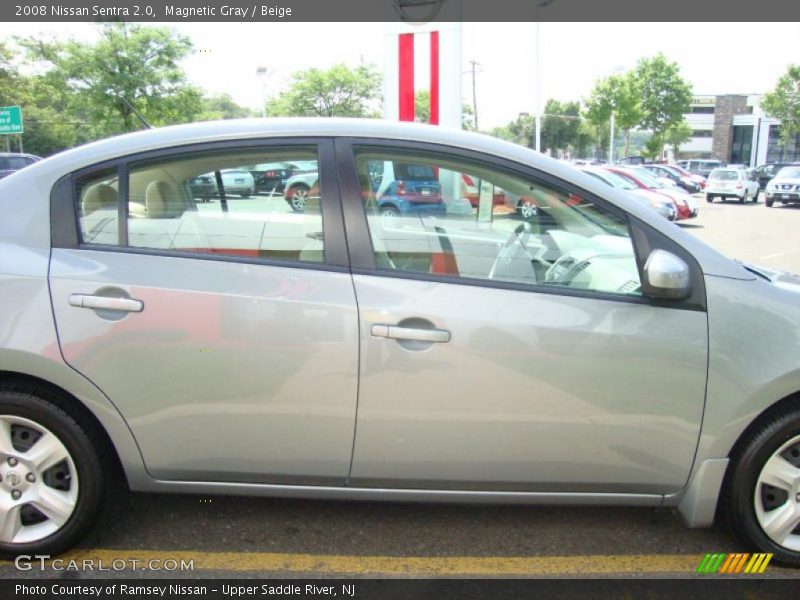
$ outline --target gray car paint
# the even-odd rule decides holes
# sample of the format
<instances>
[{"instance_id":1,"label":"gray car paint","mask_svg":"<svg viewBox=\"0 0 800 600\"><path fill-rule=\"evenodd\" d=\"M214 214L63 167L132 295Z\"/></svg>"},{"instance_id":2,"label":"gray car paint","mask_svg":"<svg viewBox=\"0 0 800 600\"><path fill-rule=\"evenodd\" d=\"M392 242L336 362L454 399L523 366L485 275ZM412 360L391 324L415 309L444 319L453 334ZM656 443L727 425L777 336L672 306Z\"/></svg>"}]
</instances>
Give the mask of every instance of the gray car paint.
<instances>
[{"instance_id":1,"label":"gray car paint","mask_svg":"<svg viewBox=\"0 0 800 600\"><path fill-rule=\"evenodd\" d=\"M49 194L56 180L72 171L111 158L163 147L227 139L250 139L299 136L360 137L428 142L483 152L528 165L570 181L610 201L675 241L694 256L705 273L711 338L708 389L699 444L686 489L663 497L664 504L678 506L690 525L710 525L719 488L729 450L753 418L779 400L800 390L800 377L797 366L799 296L760 280L679 228L661 220L646 209L575 170L532 151L485 136L437 128L359 120L245 120L171 127L117 137L70 150L31 166L0 181L0 245L0 298L5 306L18 306L26 309L0 311L0 371L23 373L49 381L70 393L96 416L113 440L132 489L155 491L207 491L254 494L335 497L344 493L356 497L503 501L510 496L514 501L605 502L636 504L642 497L625 494L506 494L388 490L362 490L331 487L210 483L201 480L183 483L158 480L144 472L142 457L127 426L112 402L85 378L66 365L59 352L45 278L50 241ZM747 336L741 325L755 316L761 331L781 332L775 340L762 335ZM740 390L726 382L730 378L745 385Z\"/></svg>"}]
</instances>

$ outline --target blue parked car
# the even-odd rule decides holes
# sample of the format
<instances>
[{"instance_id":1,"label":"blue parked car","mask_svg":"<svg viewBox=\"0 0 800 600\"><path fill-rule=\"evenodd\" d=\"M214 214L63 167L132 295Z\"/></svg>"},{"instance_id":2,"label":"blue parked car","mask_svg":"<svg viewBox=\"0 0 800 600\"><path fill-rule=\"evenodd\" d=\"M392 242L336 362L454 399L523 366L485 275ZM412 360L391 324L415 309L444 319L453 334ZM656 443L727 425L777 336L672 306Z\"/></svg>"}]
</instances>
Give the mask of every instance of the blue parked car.
<instances>
[{"instance_id":1,"label":"blue parked car","mask_svg":"<svg viewBox=\"0 0 800 600\"><path fill-rule=\"evenodd\" d=\"M405 216L411 214L446 214L446 206L442 197L441 185L433 167L426 165L388 161L371 161L371 182L380 215L388 220L398 216Z\"/></svg>"}]
</instances>

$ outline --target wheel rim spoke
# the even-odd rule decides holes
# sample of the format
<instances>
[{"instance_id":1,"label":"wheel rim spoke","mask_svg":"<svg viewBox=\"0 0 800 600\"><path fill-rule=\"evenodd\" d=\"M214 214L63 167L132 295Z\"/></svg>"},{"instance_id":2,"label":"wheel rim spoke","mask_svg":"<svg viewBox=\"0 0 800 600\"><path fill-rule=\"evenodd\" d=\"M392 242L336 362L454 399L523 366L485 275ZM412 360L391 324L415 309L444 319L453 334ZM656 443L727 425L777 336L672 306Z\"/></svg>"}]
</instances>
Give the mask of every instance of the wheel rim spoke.
<instances>
[{"instance_id":1,"label":"wheel rim spoke","mask_svg":"<svg viewBox=\"0 0 800 600\"><path fill-rule=\"evenodd\" d=\"M15 454L15 450L13 446L11 435L11 423L4 419L0 418L0 453L7 455Z\"/></svg>"},{"instance_id":2,"label":"wheel rim spoke","mask_svg":"<svg viewBox=\"0 0 800 600\"><path fill-rule=\"evenodd\" d=\"M12 543L22 526L21 519L21 507L20 503L12 506L0 506L0 542L7 543Z\"/></svg>"},{"instance_id":3,"label":"wheel rim spoke","mask_svg":"<svg viewBox=\"0 0 800 600\"><path fill-rule=\"evenodd\" d=\"M42 485L39 490L38 498L30 500L30 503L34 506L56 525L60 527L68 520L74 510L75 502L71 493L58 490Z\"/></svg>"},{"instance_id":4,"label":"wheel rim spoke","mask_svg":"<svg viewBox=\"0 0 800 600\"><path fill-rule=\"evenodd\" d=\"M766 515L762 524L765 533L778 543L783 544L800 522L800 515L794 503L790 501Z\"/></svg>"},{"instance_id":5,"label":"wheel rim spoke","mask_svg":"<svg viewBox=\"0 0 800 600\"><path fill-rule=\"evenodd\" d=\"M69 454L64 446L56 436L51 433L47 432L39 439L23 457L31 462L39 472L40 475L53 466L64 460L69 458Z\"/></svg>"},{"instance_id":6,"label":"wheel rim spoke","mask_svg":"<svg viewBox=\"0 0 800 600\"><path fill-rule=\"evenodd\" d=\"M785 490L791 493L798 481L800 481L800 470L785 459L779 454L775 454L765 464L760 477L760 482Z\"/></svg>"}]
</instances>

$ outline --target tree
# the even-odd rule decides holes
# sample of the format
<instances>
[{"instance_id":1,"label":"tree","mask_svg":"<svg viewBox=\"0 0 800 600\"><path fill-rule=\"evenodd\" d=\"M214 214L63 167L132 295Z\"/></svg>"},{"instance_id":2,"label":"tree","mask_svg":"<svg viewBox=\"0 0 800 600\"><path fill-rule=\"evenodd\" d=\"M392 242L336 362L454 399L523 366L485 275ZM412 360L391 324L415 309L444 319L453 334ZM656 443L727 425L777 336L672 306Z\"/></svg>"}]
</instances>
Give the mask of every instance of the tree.
<instances>
[{"instance_id":1,"label":"tree","mask_svg":"<svg viewBox=\"0 0 800 600\"><path fill-rule=\"evenodd\" d=\"M768 115L780 119L780 137L783 148L783 160L786 160L786 152L788 144L800 133L800 65L791 64L788 68L786 73L779 78L775 88L764 96L762 107Z\"/></svg>"},{"instance_id":2,"label":"tree","mask_svg":"<svg viewBox=\"0 0 800 600\"><path fill-rule=\"evenodd\" d=\"M542 122L541 146L550 150L552 154L557 155L559 150L564 151L575 148L579 140L581 119L579 102L575 101L560 102L554 99L548 99L545 104Z\"/></svg>"},{"instance_id":3,"label":"tree","mask_svg":"<svg viewBox=\"0 0 800 600\"><path fill-rule=\"evenodd\" d=\"M202 112L200 116L203 120L232 119L256 116L253 111L248 108L240 106L233 100L229 94L220 94L202 98Z\"/></svg>"},{"instance_id":4,"label":"tree","mask_svg":"<svg viewBox=\"0 0 800 600\"><path fill-rule=\"evenodd\" d=\"M609 127L612 114L615 120L615 126L624 132L624 144L623 155L628 157L630 150L631 131L640 124L643 118L635 78L631 71L623 75L614 75L597 81L589 98L586 102L588 114L594 128L601 127L603 123L608 123Z\"/></svg>"},{"instance_id":5,"label":"tree","mask_svg":"<svg viewBox=\"0 0 800 600\"><path fill-rule=\"evenodd\" d=\"M671 126L666 132L664 137L664 141L673 147L673 151L676 156L678 155L680 145L691 139L693 130L689 124L684 120Z\"/></svg>"},{"instance_id":6,"label":"tree","mask_svg":"<svg viewBox=\"0 0 800 600\"><path fill-rule=\"evenodd\" d=\"M106 135L139 129L141 125L131 105L155 125L190 121L195 119L202 109L202 93L187 82L183 71L178 63L192 51L190 39L164 27L147 27L134 24L114 22L99 25L100 39L94 45L75 41L47 41L30 38L20 42L27 50L29 59L49 66L48 80L63 82L69 92L72 108L93 123L98 124L102 134Z\"/></svg>"},{"instance_id":7,"label":"tree","mask_svg":"<svg viewBox=\"0 0 800 600\"><path fill-rule=\"evenodd\" d=\"M327 70L311 69L294 73L291 87L267 103L267 114L274 116L327 116L370 117L378 115L372 105L380 98L382 76L375 66L362 64L354 68L350 68L343 64L337 64Z\"/></svg>"},{"instance_id":8,"label":"tree","mask_svg":"<svg viewBox=\"0 0 800 600\"><path fill-rule=\"evenodd\" d=\"M415 94L415 122L422 123L430 123L430 94L428 90L421 90ZM474 114L473 108L466 103L462 105L462 129L470 131L475 131Z\"/></svg>"},{"instance_id":9,"label":"tree","mask_svg":"<svg viewBox=\"0 0 800 600\"><path fill-rule=\"evenodd\" d=\"M666 132L672 127L683 121L683 116L689 109L692 97L691 86L681 77L677 63L670 61L661 53L651 58L640 59L632 75L642 115L640 126L653 132L653 139L663 144Z\"/></svg>"}]
</instances>

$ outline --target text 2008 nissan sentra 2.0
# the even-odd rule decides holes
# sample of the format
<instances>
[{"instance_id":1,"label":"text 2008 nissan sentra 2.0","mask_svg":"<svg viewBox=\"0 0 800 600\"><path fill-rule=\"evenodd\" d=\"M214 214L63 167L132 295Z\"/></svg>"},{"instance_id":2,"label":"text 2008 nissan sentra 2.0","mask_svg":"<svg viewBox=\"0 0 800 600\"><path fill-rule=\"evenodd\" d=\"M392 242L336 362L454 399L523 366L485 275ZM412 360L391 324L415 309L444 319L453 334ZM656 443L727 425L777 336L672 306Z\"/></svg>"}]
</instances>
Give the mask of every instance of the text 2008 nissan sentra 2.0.
<instances>
[{"instance_id":1,"label":"text 2008 nissan sentra 2.0","mask_svg":"<svg viewBox=\"0 0 800 600\"><path fill-rule=\"evenodd\" d=\"M477 134L367 120L233 120L157 129L93 143L41 161L0 181L0 548L5 555L61 552L76 543L95 520L112 473L120 471L132 490L319 498L675 507L690 526L707 526L722 512L751 551L770 552L783 564L800 565L800 278L732 262L640 204L592 177L527 149ZM244 198L222 173L247 173L271 163L303 163L316 177L299 208L263 188ZM201 175L215 187L212 196L196 186ZM407 174L435 174L424 186Z\"/></svg>"}]
</instances>

